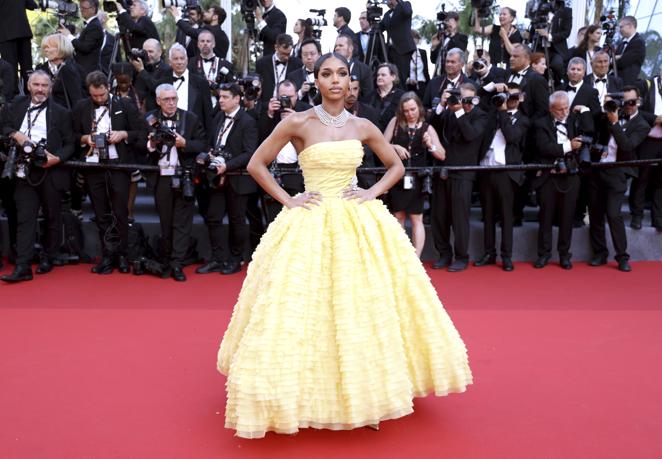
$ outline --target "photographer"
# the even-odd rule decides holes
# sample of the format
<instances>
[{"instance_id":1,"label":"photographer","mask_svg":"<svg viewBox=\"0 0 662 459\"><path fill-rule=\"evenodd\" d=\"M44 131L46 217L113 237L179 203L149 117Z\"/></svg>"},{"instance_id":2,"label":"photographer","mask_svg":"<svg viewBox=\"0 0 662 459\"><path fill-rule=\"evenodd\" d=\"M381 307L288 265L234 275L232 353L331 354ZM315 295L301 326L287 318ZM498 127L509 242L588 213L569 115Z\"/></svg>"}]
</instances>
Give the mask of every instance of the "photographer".
<instances>
[{"instance_id":1,"label":"photographer","mask_svg":"<svg viewBox=\"0 0 662 459\"><path fill-rule=\"evenodd\" d=\"M227 16L227 14L224 9L217 5L211 5L207 10L202 13L202 27L195 27L193 20L184 20L180 18L179 10L175 8L171 9L175 18L177 24L178 30L184 33L193 40L197 40L201 32L206 30L212 33L214 37L214 54L225 60L229 49L229 40L226 34L221 27ZM189 53L189 58L194 55Z\"/></svg>"},{"instance_id":2,"label":"photographer","mask_svg":"<svg viewBox=\"0 0 662 459\"><path fill-rule=\"evenodd\" d=\"M301 45L301 56L303 63L303 67L287 74L286 79L292 81L295 85L297 89L297 95L300 100L310 105L315 105L314 100L318 90L315 86L314 67L321 54L321 48L319 42L312 38L306 38Z\"/></svg>"},{"instance_id":3,"label":"photographer","mask_svg":"<svg viewBox=\"0 0 662 459\"><path fill-rule=\"evenodd\" d=\"M214 54L215 44L215 39L213 33L207 30L202 30L198 36L197 45L199 51L197 57L189 60L188 68L190 72L195 73L205 78L212 89L211 103L214 108L217 103L217 93L219 84L233 80L234 75L234 71L232 63L221 57Z\"/></svg>"},{"instance_id":4,"label":"photographer","mask_svg":"<svg viewBox=\"0 0 662 459\"><path fill-rule=\"evenodd\" d=\"M172 73L172 68L162 60L162 47L159 41L155 39L147 39L143 44L141 49L133 49L130 61L136 72L135 87L140 99L141 105L145 107L147 111L152 110L156 107L155 98L155 91L160 81L164 79Z\"/></svg>"},{"instance_id":5,"label":"photographer","mask_svg":"<svg viewBox=\"0 0 662 459\"><path fill-rule=\"evenodd\" d=\"M552 242L552 225L557 210L559 214L558 249L560 260L560 266L564 269L572 269L570 248L572 237L574 211L578 196L580 183L578 172L578 151L583 145L581 135L592 135L594 131L594 121L588 108L577 106L571 111L567 93L563 91L556 91L549 98L549 112L534 121L536 144L539 162L556 165L555 169L538 171L532 187L538 191L539 203L538 258L534 264L534 268L544 268L551 258Z\"/></svg>"},{"instance_id":6,"label":"photographer","mask_svg":"<svg viewBox=\"0 0 662 459\"><path fill-rule=\"evenodd\" d=\"M371 24L368 18L368 11L361 11L359 18L359 22L361 30L356 34L355 48L357 48L356 58L367 65L371 66L370 58L379 63L386 62L386 58L380 46L375 42L376 34L382 34L382 31L378 28L372 28ZM383 43L383 34L381 40Z\"/></svg>"},{"instance_id":7,"label":"photographer","mask_svg":"<svg viewBox=\"0 0 662 459\"><path fill-rule=\"evenodd\" d=\"M572 29L572 9L565 6L564 0L553 0L551 10L546 17L546 26L541 28L536 28L531 35L541 37L534 51L542 52L546 46L549 52L549 60L548 64L549 68L553 73L555 85L559 85L564 73L564 64L568 53L567 40ZM541 25L535 23L535 18L532 22L532 27ZM547 4L542 1L541 5Z\"/></svg>"},{"instance_id":8,"label":"photographer","mask_svg":"<svg viewBox=\"0 0 662 459\"><path fill-rule=\"evenodd\" d=\"M644 39L636 32L637 24L637 20L632 16L624 16L619 23L619 31L622 38L617 47L615 52L616 66L619 76L626 85L632 85L638 80L645 57L646 52Z\"/></svg>"},{"instance_id":9,"label":"photographer","mask_svg":"<svg viewBox=\"0 0 662 459\"><path fill-rule=\"evenodd\" d=\"M491 89L496 83L505 83L507 76L506 70L492 65L490 59L490 55L482 55L484 56L468 63L467 67L470 72L469 77L472 82L478 87L478 95L480 98L480 102L479 106L485 111L491 110L491 96L493 92L489 92L485 88Z\"/></svg>"},{"instance_id":10,"label":"photographer","mask_svg":"<svg viewBox=\"0 0 662 459\"><path fill-rule=\"evenodd\" d=\"M386 141L392 144L396 153L406 167L425 167L431 165L430 157L428 153L439 161L445 161L445 152L434 129L425 120L425 112L418 96L413 92L407 92L400 98L396 112L395 117L391 119L384 134ZM424 193L431 191L431 182L428 190L424 190L422 183L426 180L430 181L431 177L424 178L411 172L406 172L402 180L388 191L388 207L404 229L408 215L412 226L412 237L417 256L420 258L425 244L425 228L423 222Z\"/></svg>"},{"instance_id":11,"label":"photographer","mask_svg":"<svg viewBox=\"0 0 662 459\"><path fill-rule=\"evenodd\" d=\"M525 177L523 171L485 171L480 174L478 178L483 215L484 239L484 256L473 264L477 267L496 264L496 231L497 215L501 216L502 233L500 253L503 271L511 271L515 268L512 262L513 232L514 221L513 208L516 191L524 182ZM531 122L518 108L523 99L523 93L518 84L512 83L508 85L508 92L494 95L490 100L491 105L497 108L489 113L487 131L481 147L480 166L498 166L510 164L522 164L522 148Z\"/></svg>"},{"instance_id":12,"label":"photographer","mask_svg":"<svg viewBox=\"0 0 662 459\"><path fill-rule=\"evenodd\" d=\"M275 96L278 84L285 79L287 74L302 67L302 63L300 59L291 55L293 47L293 41L291 36L286 34L280 34L276 40L274 53L270 55L265 55L257 60L256 65L256 73L260 75L262 83L262 91L260 100L266 105L271 98Z\"/></svg>"},{"instance_id":13,"label":"photographer","mask_svg":"<svg viewBox=\"0 0 662 459\"><path fill-rule=\"evenodd\" d=\"M183 7L186 13L183 17L182 11L179 7L171 6L168 10L172 16L177 26L175 41L183 46L187 51L187 56L190 59L198 55L197 34L201 29L202 12L199 5L191 6L187 5Z\"/></svg>"},{"instance_id":14,"label":"photographer","mask_svg":"<svg viewBox=\"0 0 662 459\"><path fill-rule=\"evenodd\" d=\"M402 0L387 0L387 5L389 9L385 14L382 20L381 25L382 29L388 33L388 45L389 61L397 67L398 71L399 81L404 84L409 74L409 65L412 53L416 50L416 46L411 35L412 11L411 2Z\"/></svg>"},{"instance_id":15,"label":"photographer","mask_svg":"<svg viewBox=\"0 0 662 459\"><path fill-rule=\"evenodd\" d=\"M257 129L253 118L240 107L241 95L241 88L232 82L221 86L219 98L220 111L214 119L214 128L210 133L208 144L211 150L207 159L208 164L207 169L216 167L216 177L211 180L209 194L209 204L205 220L208 228L212 253L211 261L195 270L201 274L215 272L223 274L232 274L240 271L243 260L243 254L247 247L246 218L248 195L257 192L258 186L251 177L234 175L225 177L224 173L245 168L257 146ZM229 220L229 258L223 251L222 222L227 212Z\"/></svg>"},{"instance_id":16,"label":"photographer","mask_svg":"<svg viewBox=\"0 0 662 459\"><path fill-rule=\"evenodd\" d=\"M468 36L459 32L459 14L456 12L445 13L445 18L442 23L444 28L438 31L431 39L431 47L430 56L432 63L435 63L438 71L435 75L438 76L444 68L444 62L447 51L454 48L458 48L463 51L467 51L468 40ZM441 59L439 63L436 62Z\"/></svg>"},{"instance_id":17,"label":"photographer","mask_svg":"<svg viewBox=\"0 0 662 459\"><path fill-rule=\"evenodd\" d=\"M63 34L58 33L45 36L42 40L41 47L42 53L46 61L36 66L36 70L41 70L45 72L50 76L52 83L51 96L55 102L70 110L74 107L77 102L83 98L83 87L79 66L74 62L73 55L73 47L70 41Z\"/></svg>"},{"instance_id":18,"label":"photographer","mask_svg":"<svg viewBox=\"0 0 662 459\"><path fill-rule=\"evenodd\" d=\"M0 54L13 68L12 74L17 76L20 64L20 77L23 81L23 85L27 81L29 72L32 70L32 58L31 41L33 36L31 27L26 12L27 9L34 10L38 8L38 3L34 0L0 0L0 41ZM15 77L10 87L12 93L18 93L18 87ZM6 80L5 84L10 84Z\"/></svg>"},{"instance_id":19,"label":"photographer","mask_svg":"<svg viewBox=\"0 0 662 459\"><path fill-rule=\"evenodd\" d=\"M476 172L457 172L449 172L447 176L437 175L434 180L432 203L432 231L435 247L441 257L432 266L433 270L447 267L450 272L464 271L468 266L469 256L468 250L469 242L471 195ZM446 152L444 165L452 166L478 165L481 143L487 127L488 118L486 113L477 106L476 87L470 83L464 83L457 87L444 91L439 104L433 113L430 123L435 129ZM451 226L454 234L454 245L451 247ZM453 250L456 254L453 262Z\"/></svg>"},{"instance_id":20,"label":"photographer","mask_svg":"<svg viewBox=\"0 0 662 459\"><path fill-rule=\"evenodd\" d=\"M146 118L152 129L148 137L147 149L155 158L160 169L155 188L155 203L161 226L160 255L164 262L165 272L171 275L177 281L185 281L186 277L183 271L183 261L186 254L192 229L194 209L194 193L192 179L196 155L206 149L205 135L199 119L194 113L178 108L178 96L176 88L170 84L161 84L156 89L156 100L159 108L149 113Z\"/></svg>"},{"instance_id":21,"label":"photographer","mask_svg":"<svg viewBox=\"0 0 662 459\"><path fill-rule=\"evenodd\" d=\"M357 57L358 50L356 33L355 35L354 31L348 25L351 19L351 13L349 9L345 7L340 7L335 9L334 14L333 21L333 25L337 30L338 36L342 35L346 35L350 37L354 46L354 50L353 57Z\"/></svg>"},{"instance_id":22,"label":"photographer","mask_svg":"<svg viewBox=\"0 0 662 459\"><path fill-rule=\"evenodd\" d=\"M104 30L97 16L99 5L99 0L80 0L80 7L81 15L84 20L84 26L77 38L73 38L73 35L67 27L60 27L59 32L66 36L70 39L75 51L75 60L82 70L83 77L96 70L100 70L101 64L101 50L104 40Z\"/></svg>"},{"instance_id":23,"label":"photographer","mask_svg":"<svg viewBox=\"0 0 662 459\"><path fill-rule=\"evenodd\" d=\"M59 166L60 162L65 161L73 154L74 144L71 116L66 109L49 99L52 84L49 75L38 70L31 74L28 83L29 95L16 97L6 113L6 122L2 127L4 135L8 136L16 142L20 158L16 164L15 202L17 209L17 255L15 268L12 274L1 277L4 282L17 282L33 279L31 264L34 254L34 247L39 209L41 208L45 218L47 231L45 250L37 269L37 274L45 274L52 270L62 239L62 217L61 212L62 194L69 186L69 174L67 170Z\"/></svg>"},{"instance_id":24,"label":"photographer","mask_svg":"<svg viewBox=\"0 0 662 459\"><path fill-rule=\"evenodd\" d=\"M267 114L258 120L260 139L266 139L276 127L279 122L294 113L308 110L312 106L297 99L297 92L294 83L285 79L278 87L277 98L272 98L269 103ZM289 143L282 148L277 157L274 165L276 170L296 170L298 166L298 157L293 145ZM304 191L303 175L298 174L281 174L282 187L292 196ZM277 201L267 197L265 202L267 223L271 223L282 209L282 205Z\"/></svg>"},{"instance_id":25,"label":"photographer","mask_svg":"<svg viewBox=\"0 0 662 459\"><path fill-rule=\"evenodd\" d=\"M481 35L490 37L489 50L489 54L492 65L502 69L507 69L510 65L510 54L512 53L513 45L517 43L522 43L523 39L518 29L514 24L516 17L516 11L508 7L501 7L498 18L499 24L482 26L480 17L477 9L475 12L474 32Z\"/></svg>"},{"instance_id":26,"label":"photographer","mask_svg":"<svg viewBox=\"0 0 662 459\"><path fill-rule=\"evenodd\" d=\"M255 17L257 22L258 36L258 40L262 41L263 45L263 57L274 54L278 36L286 33L287 21L285 14L274 5L274 0L258 0L264 9L263 13L258 5L255 9Z\"/></svg>"},{"instance_id":27,"label":"photographer","mask_svg":"<svg viewBox=\"0 0 662 459\"><path fill-rule=\"evenodd\" d=\"M116 2L118 12L117 21L120 28L120 33L128 38L128 44L131 49L142 49L144 42L148 39L153 39L160 41L159 33L154 24L147 15L149 10L147 4L144 0L133 0L129 8L130 12L126 11L121 2Z\"/></svg>"},{"instance_id":28,"label":"photographer","mask_svg":"<svg viewBox=\"0 0 662 459\"><path fill-rule=\"evenodd\" d=\"M611 73L608 74L610 65L609 58L609 54L605 51L601 50L594 53L591 63L592 69L592 74L584 76L584 82L590 87L594 88L598 93L599 108L604 105L605 99L607 93L612 93L621 91L623 84L622 80Z\"/></svg>"},{"instance_id":29,"label":"photographer","mask_svg":"<svg viewBox=\"0 0 662 459\"><path fill-rule=\"evenodd\" d=\"M626 232L621 208L627 187L628 176L636 177L637 173L636 168L590 169L589 182L589 208L590 226L589 231L593 257L589 264L594 267L607 264L608 252L605 233L605 215L610 230L619 271L630 272L631 268L628 261ZM598 136L599 143L607 147L601 151L596 152L592 159L601 163L625 161L637 159L636 149L646 140L650 130L650 125L640 114L638 108L641 103L639 91L635 86L624 86L622 94L622 102L608 96L604 108L604 117L599 125Z\"/></svg>"},{"instance_id":30,"label":"photographer","mask_svg":"<svg viewBox=\"0 0 662 459\"><path fill-rule=\"evenodd\" d=\"M80 101L73 110L74 118L73 124L75 141L80 145L84 154L82 159L88 163L127 164L135 164L133 145L145 144L146 136L146 127L139 111L130 100L110 95L108 78L100 70L89 74L85 81L90 97ZM122 274L130 271L127 258L128 244L128 209L131 175L129 171L89 169L83 172L90 196L95 215L95 222L98 230L100 245L102 249L102 258L98 264L92 268L92 272L99 274L110 274L116 266ZM117 231L119 243L112 241L113 231Z\"/></svg>"},{"instance_id":31,"label":"photographer","mask_svg":"<svg viewBox=\"0 0 662 459\"><path fill-rule=\"evenodd\" d=\"M445 73L440 76L432 78L426 88L424 96L422 101L425 108L429 110L433 110L437 108L441 99L443 92L447 89L457 88L461 85L470 81L462 70L465 64L464 52L458 48L454 48L448 51L444 65Z\"/></svg>"}]
</instances>

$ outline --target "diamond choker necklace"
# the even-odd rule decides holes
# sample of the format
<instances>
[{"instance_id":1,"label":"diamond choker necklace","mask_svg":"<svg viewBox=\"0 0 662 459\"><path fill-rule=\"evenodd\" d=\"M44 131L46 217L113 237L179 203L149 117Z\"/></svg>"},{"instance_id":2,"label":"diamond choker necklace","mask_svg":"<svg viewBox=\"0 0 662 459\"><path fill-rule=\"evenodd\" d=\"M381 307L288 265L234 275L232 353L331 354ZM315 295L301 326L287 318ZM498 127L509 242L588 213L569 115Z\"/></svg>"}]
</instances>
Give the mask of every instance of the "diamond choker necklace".
<instances>
[{"instance_id":1,"label":"diamond choker necklace","mask_svg":"<svg viewBox=\"0 0 662 459\"><path fill-rule=\"evenodd\" d=\"M325 111L321 104L313 107L315 112L319 119L321 123L327 126L332 126L338 128L343 127L346 123L351 115L345 108L339 115L335 116L330 115L327 111Z\"/></svg>"}]
</instances>

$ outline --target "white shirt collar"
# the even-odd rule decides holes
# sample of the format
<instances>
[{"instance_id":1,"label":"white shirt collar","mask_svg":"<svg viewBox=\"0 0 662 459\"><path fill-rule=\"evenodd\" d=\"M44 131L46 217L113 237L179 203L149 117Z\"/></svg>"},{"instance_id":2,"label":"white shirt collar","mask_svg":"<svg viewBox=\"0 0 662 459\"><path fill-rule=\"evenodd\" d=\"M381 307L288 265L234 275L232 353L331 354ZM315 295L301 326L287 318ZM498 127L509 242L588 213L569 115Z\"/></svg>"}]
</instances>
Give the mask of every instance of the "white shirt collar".
<instances>
[{"instance_id":1,"label":"white shirt collar","mask_svg":"<svg viewBox=\"0 0 662 459\"><path fill-rule=\"evenodd\" d=\"M184 82L188 82L189 78L189 71L187 67L184 72L178 77L176 73L173 70L173 77L175 78L184 77Z\"/></svg>"},{"instance_id":2,"label":"white shirt collar","mask_svg":"<svg viewBox=\"0 0 662 459\"><path fill-rule=\"evenodd\" d=\"M234 111L228 114L226 112L225 116L227 120L228 117L230 117L234 118L237 114L241 108L241 106L238 106Z\"/></svg>"}]
</instances>

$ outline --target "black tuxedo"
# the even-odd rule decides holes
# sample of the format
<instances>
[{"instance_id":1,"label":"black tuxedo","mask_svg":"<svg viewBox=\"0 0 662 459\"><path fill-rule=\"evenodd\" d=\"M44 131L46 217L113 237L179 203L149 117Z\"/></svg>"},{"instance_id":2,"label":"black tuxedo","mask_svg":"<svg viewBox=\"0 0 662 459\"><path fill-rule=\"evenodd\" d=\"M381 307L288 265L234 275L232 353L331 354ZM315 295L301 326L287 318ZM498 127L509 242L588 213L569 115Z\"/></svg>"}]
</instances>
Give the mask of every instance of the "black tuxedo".
<instances>
[{"instance_id":1,"label":"black tuxedo","mask_svg":"<svg viewBox=\"0 0 662 459\"><path fill-rule=\"evenodd\" d=\"M353 57L357 57L360 45L357 41L357 34L350 28L348 24L346 24L337 29L338 36L342 35L346 35L350 37L353 45Z\"/></svg>"},{"instance_id":2,"label":"black tuxedo","mask_svg":"<svg viewBox=\"0 0 662 459\"><path fill-rule=\"evenodd\" d=\"M615 54L622 56L616 60L616 65L619 77L621 77L625 85L633 84L639 79L639 75L646 55L646 47L645 42L639 33L635 33L630 39L626 47L623 40L622 40L617 47Z\"/></svg>"},{"instance_id":3,"label":"black tuxedo","mask_svg":"<svg viewBox=\"0 0 662 459\"><path fill-rule=\"evenodd\" d=\"M35 69L44 71L51 76L53 83L51 95L55 102L66 108L71 109L83 98L83 84L80 69L73 59L69 59L62 65L54 77L47 63L39 64Z\"/></svg>"},{"instance_id":4,"label":"black tuxedo","mask_svg":"<svg viewBox=\"0 0 662 459\"><path fill-rule=\"evenodd\" d=\"M608 169L594 169L589 172L589 206L590 226L589 231L592 248L595 256L607 258L608 254L605 235L605 216L609 226L617 260L628 259L625 227L621 207L627 188L627 176L636 174L636 169L630 168L612 168ZM636 159L636 150L646 138L651 127L640 114L622 124L618 122L612 125L605 116L600 122L599 138L600 144L607 145L612 135L617 144L616 161L624 161ZM600 157L592 159L598 161Z\"/></svg>"},{"instance_id":5,"label":"black tuxedo","mask_svg":"<svg viewBox=\"0 0 662 459\"><path fill-rule=\"evenodd\" d=\"M100 64L101 50L104 39L104 30L98 18L94 16L84 27L81 31L78 38L72 39L72 44L75 50L75 60L82 70L84 75L86 75L101 68Z\"/></svg>"},{"instance_id":6,"label":"black tuxedo","mask_svg":"<svg viewBox=\"0 0 662 459\"><path fill-rule=\"evenodd\" d=\"M160 41L159 33L151 19L146 16L142 16L136 22L132 19L128 12L123 12L117 16L117 21L121 32L126 31L129 33L129 44L131 48L141 49L146 39L152 38Z\"/></svg>"},{"instance_id":7,"label":"black tuxedo","mask_svg":"<svg viewBox=\"0 0 662 459\"><path fill-rule=\"evenodd\" d=\"M9 102L13 99L16 85L16 75L13 66L7 61L1 58L0 59L0 79L3 83L3 90L2 94L5 98L5 102Z\"/></svg>"},{"instance_id":8,"label":"black tuxedo","mask_svg":"<svg viewBox=\"0 0 662 459\"><path fill-rule=\"evenodd\" d=\"M161 240L160 255L163 261L173 267L181 267L188 248L191 233L194 210L194 200L183 197L181 188L173 188L173 177L159 175L156 181L155 192L155 199L156 209L159 216L161 231ZM206 140L203 128L198 118L194 113L183 110L177 109L176 115L177 119L175 130L186 139L186 147L177 149L179 162L182 169L193 170L197 154L206 150ZM148 112L147 116L152 115L162 119L161 109Z\"/></svg>"},{"instance_id":9,"label":"black tuxedo","mask_svg":"<svg viewBox=\"0 0 662 459\"><path fill-rule=\"evenodd\" d=\"M156 109L155 91L158 84L172 74L172 69L169 65L162 61L160 61L156 64L147 64L144 69L136 75L134 86L137 92L141 102L145 103L146 110L152 110Z\"/></svg>"},{"instance_id":10,"label":"black tuxedo","mask_svg":"<svg viewBox=\"0 0 662 459\"><path fill-rule=\"evenodd\" d=\"M375 39L376 34L382 34L382 41L383 39L383 34L381 30L377 29L371 29L370 31L366 32L361 31L356 34L356 42L355 46L358 50L354 57L358 58L362 62L374 69L370 62L367 62L368 55L373 51L373 61L376 57L377 62L385 62L388 56L384 56L381 47ZM361 38L364 34L369 36L367 44L367 49L365 53L361 43Z\"/></svg>"},{"instance_id":11,"label":"black tuxedo","mask_svg":"<svg viewBox=\"0 0 662 459\"><path fill-rule=\"evenodd\" d=\"M438 174L435 178L432 200L432 230L435 247L442 258L452 258L454 252L457 261L468 261L469 231L469 222L472 190L475 172L450 172L447 179L442 179ZM483 136L487 127L487 114L478 107L474 107L470 112L464 114L458 118L452 110L445 110L439 115L434 114L431 123L435 128L446 151L445 166L477 165ZM454 246L450 244L451 226L454 234Z\"/></svg>"},{"instance_id":12,"label":"black tuxedo","mask_svg":"<svg viewBox=\"0 0 662 459\"><path fill-rule=\"evenodd\" d=\"M62 194L69 186L69 172L59 164L45 169L31 165L26 179L16 178L15 200L17 209L17 265L29 265L32 261L39 208L42 208L47 224L46 254L52 260L57 253L62 239L62 227L61 204ZM46 147L47 151L65 161L73 154L74 144L71 115L65 108L48 99L45 110L47 132ZM6 113L6 122L2 129L5 136L20 129L31 101L30 95L16 97Z\"/></svg>"},{"instance_id":13,"label":"black tuxedo","mask_svg":"<svg viewBox=\"0 0 662 459\"><path fill-rule=\"evenodd\" d=\"M106 244L106 234L112 222L110 215L115 217L120 240L120 244L116 252L126 256L128 248L128 215L129 189L131 181L130 173L126 171L105 171L92 169L84 173L85 179L95 214L95 220L99 234L100 242L104 256L111 257L114 251L112 246ZM146 140L146 133L147 127L142 116L131 100L113 96L109 101L108 109L112 131L127 131L128 139L114 145L118 156L117 163L136 163L133 146L143 146ZM92 100L88 98L80 101L73 110L74 120L74 134L77 144L80 144L81 136L91 134L95 107Z\"/></svg>"},{"instance_id":14,"label":"black tuxedo","mask_svg":"<svg viewBox=\"0 0 662 459\"><path fill-rule=\"evenodd\" d=\"M306 80L307 71L305 67L301 67L287 74L286 79L292 81L295 85L298 92ZM304 95L304 97L299 99L309 105L313 105L313 101L308 95Z\"/></svg>"},{"instance_id":15,"label":"black tuxedo","mask_svg":"<svg viewBox=\"0 0 662 459\"><path fill-rule=\"evenodd\" d=\"M573 219L580 186L580 180L578 175L561 174L552 174L549 170L539 171L533 182L533 186L538 192L540 208L539 213L538 256L550 256L552 247L552 224L558 207L560 215L559 224L558 250L561 258L570 258L570 249L573 225ZM564 149L557 139L557 127L552 116L548 114L534 120L535 134L537 145L538 161L549 164L564 156ZM566 121L565 127L569 141L581 132L590 136L594 131L594 125L592 114L588 111L578 116L571 111Z\"/></svg>"},{"instance_id":16,"label":"black tuxedo","mask_svg":"<svg viewBox=\"0 0 662 459\"><path fill-rule=\"evenodd\" d=\"M226 177L226 183L219 188L209 189L209 204L205 217L212 248L212 259L219 262L226 261L227 257L223 254L222 221L227 210L229 221L230 259L237 262L241 260L247 242L246 225L245 225L248 195L258 192L257 183L248 175L231 175ZM219 111L214 120L214 128L207 144L212 148L224 151L226 168L228 172L237 171L246 167L257 146L258 136L257 126L254 119L241 108L235 115L224 145L220 146L221 136L225 123L226 114Z\"/></svg>"},{"instance_id":17,"label":"black tuxedo","mask_svg":"<svg viewBox=\"0 0 662 459\"><path fill-rule=\"evenodd\" d=\"M574 91L576 93L570 107L571 109L579 105L587 106L594 115L601 113L601 108L598 91L591 85L584 83L582 83L580 87ZM559 90L564 90L570 93L570 84L564 86Z\"/></svg>"},{"instance_id":18,"label":"black tuxedo","mask_svg":"<svg viewBox=\"0 0 662 459\"><path fill-rule=\"evenodd\" d=\"M191 23L191 21L187 19L180 19L177 23L176 37L175 41L185 47L187 52L187 56L190 60L199 54L199 51L197 45L197 34L193 35L189 31L195 31L199 32L201 29L199 24L195 27L196 24ZM187 42L187 38L189 38L188 45Z\"/></svg>"},{"instance_id":19,"label":"black tuxedo","mask_svg":"<svg viewBox=\"0 0 662 459\"><path fill-rule=\"evenodd\" d=\"M520 107L526 116L533 120L547 113L549 104L549 88L547 80L541 75L534 71L530 66L524 74L519 84L522 90L526 95L524 100ZM511 77L515 72L510 68L506 77L507 83Z\"/></svg>"},{"instance_id":20,"label":"black tuxedo","mask_svg":"<svg viewBox=\"0 0 662 459\"><path fill-rule=\"evenodd\" d=\"M484 221L484 253L492 256L496 256L496 215L500 214L502 219L501 258L508 258L512 257L513 233L513 208L516 190L524 181L524 173L520 171L491 171L481 173L478 178ZM502 111L491 112L488 121L488 127L481 146L481 161L491 147L498 129L500 129L505 139L505 164L522 164L522 148L530 123L529 119L519 111L511 115Z\"/></svg>"},{"instance_id":21,"label":"black tuxedo","mask_svg":"<svg viewBox=\"0 0 662 459\"><path fill-rule=\"evenodd\" d=\"M266 55L267 54L256 61L256 72L262 77L262 89L260 101L261 100L266 103L274 96L274 92L276 88L276 77L274 67L274 63L272 55ZM285 70L279 65L278 71L283 72L283 76L303 66L303 64L300 59L290 56L287 61Z\"/></svg>"},{"instance_id":22,"label":"black tuxedo","mask_svg":"<svg viewBox=\"0 0 662 459\"><path fill-rule=\"evenodd\" d=\"M101 49L100 64L101 70L108 75L110 74L110 68L112 55L116 39L114 35L104 30L104 36L105 40L103 44Z\"/></svg>"},{"instance_id":23,"label":"black tuxedo","mask_svg":"<svg viewBox=\"0 0 662 459\"><path fill-rule=\"evenodd\" d=\"M610 93L616 92L620 92L623 86L623 82L621 78L614 75L611 73L604 77L607 79L607 92ZM592 73L585 76L584 79L584 83L589 85L595 89L595 82L596 76Z\"/></svg>"},{"instance_id":24,"label":"black tuxedo","mask_svg":"<svg viewBox=\"0 0 662 459\"><path fill-rule=\"evenodd\" d=\"M433 107L433 100L438 97L439 99L446 88L447 89L452 82L446 75L440 75L442 76L433 77L429 82L427 86L422 100L423 106L427 109L435 109L437 106ZM459 88L460 85L470 81L468 77L462 72L454 87Z\"/></svg>"},{"instance_id":25,"label":"black tuxedo","mask_svg":"<svg viewBox=\"0 0 662 459\"><path fill-rule=\"evenodd\" d=\"M195 73L189 71L188 74L189 79L188 84L188 104L187 111L195 114L202 125L204 132L207 133L212 129L213 109L211 101L209 84L205 78ZM174 75L172 72L159 81L157 85L165 83L174 84ZM152 106L147 104L146 110L150 110ZM154 106L156 106L156 100L154 96Z\"/></svg>"},{"instance_id":26,"label":"black tuxedo","mask_svg":"<svg viewBox=\"0 0 662 459\"><path fill-rule=\"evenodd\" d=\"M183 34L192 38L189 46L193 45L196 49L190 53L188 46L187 51L190 57L199 55L199 51L197 48L197 39L200 32L206 30L211 31L215 38L215 42L214 53L222 58L226 58L229 47L229 40L226 33L221 29L223 28L219 25L214 26L206 24L196 28L188 21L180 20L177 22L178 32L179 35L180 30Z\"/></svg>"},{"instance_id":27,"label":"black tuxedo","mask_svg":"<svg viewBox=\"0 0 662 459\"><path fill-rule=\"evenodd\" d=\"M354 58L350 64L350 74L359 78L360 91L359 100L365 103L369 103L372 99L375 92L373 73L369 66Z\"/></svg>"},{"instance_id":28,"label":"black tuxedo","mask_svg":"<svg viewBox=\"0 0 662 459\"><path fill-rule=\"evenodd\" d=\"M409 74L409 62L411 58L411 54L415 51L416 47L415 43L411 34L412 12L412 7L410 1L399 1L394 8L387 11L384 16L381 23L382 30L386 30L388 34L389 50L389 60L398 67L401 84L404 84Z\"/></svg>"},{"instance_id":29,"label":"black tuxedo","mask_svg":"<svg viewBox=\"0 0 662 459\"><path fill-rule=\"evenodd\" d=\"M572 9L567 6L555 11L551 23L550 32L552 36L551 45L551 49L557 54L561 56L564 60L568 53L567 41L572 29Z\"/></svg>"},{"instance_id":30,"label":"black tuxedo","mask_svg":"<svg viewBox=\"0 0 662 459\"><path fill-rule=\"evenodd\" d=\"M21 71L21 77L27 82L28 71L32 70L32 63L31 44L32 32L25 9L36 10L38 7L36 0L0 0L0 43L0 54L12 67L14 76L18 73L18 66L20 63ZM15 78L11 89L15 94L18 90Z\"/></svg>"},{"instance_id":31,"label":"black tuxedo","mask_svg":"<svg viewBox=\"0 0 662 459\"><path fill-rule=\"evenodd\" d=\"M477 94L480 98L479 106L485 111L489 111L492 107L491 99L495 92L489 92L482 88L490 83L505 83L507 78L507 70L492 65L489 71L485 76L481 77L474 71L470 77L469 77L478 89Z\"/></svg>"},{"instance_id":32,"label":"black tuxedo","mask_svg":"<svg viewBox=\"0 0 662 459\"><path fill-rule=\"evenodd\" d=\"M437 76L445 72L445 68L444 65L446 52L454 48L458 48L466 52L468 44L468 36L461 33L456 33L455 35L451 36L446 46L443 44L446 37L442 35L440 43L435 47L431 48L430 53L430 59L433 64L435 64L435 70L434 75ZM437 62L441 53L442 55L442 61Z\"/></svg>"},{"instance_id":33,"label":"black tuxedo","mask_svg":"<svg viewBox=\"0 0 662 459\"><path fill-rule=\"evenodd\" d=\"M286 33L287 23L287 18L281 10L273 6L272 9L263 14L263 19L266 23L266 26L258 33L258 40L263 41L263 56L267 56L273 54L275 51L275 45L276 39L279 34Z\"/></svg>"}]
</instances>

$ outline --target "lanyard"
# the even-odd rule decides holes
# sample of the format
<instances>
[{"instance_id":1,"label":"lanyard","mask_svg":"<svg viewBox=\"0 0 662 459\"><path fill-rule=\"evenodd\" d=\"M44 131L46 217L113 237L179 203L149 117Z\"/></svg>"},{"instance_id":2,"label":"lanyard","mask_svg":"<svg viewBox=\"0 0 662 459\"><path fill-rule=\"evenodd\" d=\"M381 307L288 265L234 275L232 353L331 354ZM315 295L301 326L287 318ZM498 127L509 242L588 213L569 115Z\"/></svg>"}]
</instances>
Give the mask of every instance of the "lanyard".
<instances>
[{"instance_id":1,"label":"lanyard","mask_svg":"<svg viewBox=\"0 0 662 459\"><path fill-rule=\"evenodd\" d=\"M216 149L221 149L225 146L220 144L222 143L221 142L225 133L232 127L234 122L234 118L231 118L229 123L225 124L224 126L219 132L216 143Z\"/></svg>"},{"instance_id":2,"label":"lanyard","mask_svg":"<svg viewBox=\"0 0 662 459\"><path fill-rule=\"evenodd\" d=\"M108 108L106 105L98 118L94 119L94 112L93 115L93 119L91 132L96 132L97 127L99 123L108 112Z\"/></svg>"},{"instance_id":3,"label":"lanyard","mask_svg":"<svg viewBox=\"0 0 662 459\"><path fill-rule=\"evenodd\" d=\"M42 112L46 107L47 106L43 105L37 110L28 110L27 116L28 120L27 137L30 137L32 128L36 122L38 118ZM34 118L30 118L30 112L32 111L36 111Z\"/></svg>"}]
</instances>

